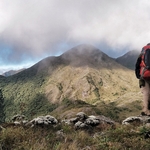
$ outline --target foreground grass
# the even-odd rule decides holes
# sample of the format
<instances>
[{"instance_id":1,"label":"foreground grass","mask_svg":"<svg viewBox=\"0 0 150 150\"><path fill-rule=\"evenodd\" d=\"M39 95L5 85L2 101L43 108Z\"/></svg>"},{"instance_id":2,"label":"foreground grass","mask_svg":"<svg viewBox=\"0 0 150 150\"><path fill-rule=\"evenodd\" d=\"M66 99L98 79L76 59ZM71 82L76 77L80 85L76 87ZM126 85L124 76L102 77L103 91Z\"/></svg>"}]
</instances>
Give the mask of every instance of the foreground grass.
<instances>
[{"instance_id":1,"label":"foreground grass","mask_svg":"<svg viewBox=\"0 0 150 150\"><path fill-rule=\"evenodd\" d=\"M55 127L48 127L44 128L40 127L32 128L16 127L10 126L12 127L7 127L4 129L0 131L0 149L3 150L138 150L149 150L150 145L149 138L145 139L145 135L150 129L142 126L141 127L129 126L125 126L119 125L115 128L109 128L105 127L97 129L96 128L88 130L76 130L71 127L72 126L63 125L59 125ZM59 133L57 132L63 129L63 133Z\"/></svg>"}]
</instances>

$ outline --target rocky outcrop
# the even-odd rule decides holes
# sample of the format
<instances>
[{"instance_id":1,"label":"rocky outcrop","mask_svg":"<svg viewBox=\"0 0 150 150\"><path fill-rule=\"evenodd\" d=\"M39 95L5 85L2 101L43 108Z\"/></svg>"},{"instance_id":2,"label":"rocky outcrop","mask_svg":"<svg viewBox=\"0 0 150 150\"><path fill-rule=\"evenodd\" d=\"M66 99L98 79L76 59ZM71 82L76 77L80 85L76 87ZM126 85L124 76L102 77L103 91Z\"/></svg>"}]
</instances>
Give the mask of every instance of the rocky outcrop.
<instances>
[{"instance_id":1,"label":"rocky outcrop","mask_svg":"<svg viewBox=\"0 0 150 150\"><path fill-rule=\"evenodd\" d=\"M60 121L60 122L54 117L50 115L42 116L40 116L31 120L31 121L26 120L24 115L16 115L12 117L13 125L21 125L34 127L35 126L41 126L56 125L59 123L61 123L74 126L76 130L77 129L82 129L99 126L100 125L108 125L112 126L116 124L116 122L107 117L100 115L96 116L92 115L89 116L83 112L78 112L74 118L67 119L61 120ZM131 116L122 121L122 125L143 125L150 126L150 116Z\"/></svg>"},{"instance_id":2,"label":"rocky outcrop","mask_svg":"<svg viewBox=\"0 0 150 150\"><path fill-rule=\"evenodd\" d=\"M50 125L54 125L58 123L57 119L54 117L50 115L45 115L47 116L40 116L36 118L35 118L28 123L32 124L32 126L39 125L47 125L45 126Z\"/></svg>"},{"instance_id":3,"label":"rocky outcrop","mask_svg":"<svg viewBox=\"0 0 150 150\"><path fill-rule=\"evenodd\" d=\"M72 124L77 129L83 129L97 126L101 124L114 125L115 125L115 122L109 118L106 117L102 115L98 116L92 116L94 115L89 116L83 112L78 112L80 113L77 113L75 118L68 119L64 120L62 120L62 122L70 125Z\"/></svg>"},{"instance_id":4,"label":"rocky outcrop","mask_svg":"<svg viewBox=\"0 0 150 150\"><path fill-rule=\"evenodd\" d=\"M106 117L102 115L97 116L91 115L89 116L83 112L78 112L80 113L77 113L75 118L65 119L66 120L61 120L60 123L63 123L74 126L75 129L84 129L98 126L99 125L111 125L109 126L115 125L115 122L109 118ZM32 127L37 126L41 126L56 125L59 123L57 119L54 117L50 115L42 116L40 116L31 120L31 121L24 120L25 118L25 116L21 115L15 115L12 119L14 125L20 125Z\"/></svg>"},{"instance_id":5,"label":"rocky outcrop","mask_svg":"<svg viewBox=\"0 0 150 150\"><path fill-rule=\"evenodd\" d=\"M13 125L17 125L30 126L32 127L37 126L53 125L58 123L57 119L54 117L50 115L42 116L40 116L31 120L32 121L25 120L25 116L23 115L16 115L12 117Z\"/></svg>"}]
</instances>

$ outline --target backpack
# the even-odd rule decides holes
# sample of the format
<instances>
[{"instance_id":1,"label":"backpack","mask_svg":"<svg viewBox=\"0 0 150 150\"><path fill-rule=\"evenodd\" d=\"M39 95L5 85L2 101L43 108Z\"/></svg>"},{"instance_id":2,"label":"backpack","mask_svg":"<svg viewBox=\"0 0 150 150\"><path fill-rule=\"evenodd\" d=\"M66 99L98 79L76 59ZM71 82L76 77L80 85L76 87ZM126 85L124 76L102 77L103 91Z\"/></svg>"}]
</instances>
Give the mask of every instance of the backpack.
<instances>
[{"instance_id":1,"label":"backpack","mask_svg":"<svg viewBox=\"0 0 150 150\"><path fill-rule=\"evenodd\" d=\"M150 79L150 45L146 45L148 46L143 47L141 54L141 61L140 68L141 66L140 73L141 77L145 79Z\"/></svg>"}]
</instances>

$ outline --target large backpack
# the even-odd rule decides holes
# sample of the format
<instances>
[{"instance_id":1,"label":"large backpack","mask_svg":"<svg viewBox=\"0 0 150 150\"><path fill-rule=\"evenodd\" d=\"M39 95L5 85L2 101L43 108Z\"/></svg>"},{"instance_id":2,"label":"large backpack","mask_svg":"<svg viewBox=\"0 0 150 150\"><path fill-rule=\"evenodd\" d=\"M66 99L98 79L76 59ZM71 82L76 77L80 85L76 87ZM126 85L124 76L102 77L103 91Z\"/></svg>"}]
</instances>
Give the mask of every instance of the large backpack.
<instances>
[{"instance_id":1,"label":"large backpack","mask_svg":"<svg viewBox=\"0 0 150 150\"><path fill-rule=\"evenodd\" d=\"M141 65L140 73L141 77L145 79L150 79L150 45L146 45L148 46L143 47L141 54L142 54L141 57L142 60L141 61L140 67Z\"/></svg>"}]
</instances>

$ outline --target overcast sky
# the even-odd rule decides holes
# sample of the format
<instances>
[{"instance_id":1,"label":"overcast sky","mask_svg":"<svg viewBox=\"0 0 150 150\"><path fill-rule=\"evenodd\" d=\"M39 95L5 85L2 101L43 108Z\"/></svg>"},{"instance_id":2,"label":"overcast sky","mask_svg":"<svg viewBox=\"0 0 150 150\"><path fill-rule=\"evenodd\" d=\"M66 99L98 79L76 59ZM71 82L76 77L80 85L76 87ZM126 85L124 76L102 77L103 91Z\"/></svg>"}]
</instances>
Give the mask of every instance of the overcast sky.
<instances>
[{"instance_id":1,"label":"overcast sky","mask_svg":"<svg viewBox=\"0 0 150 150\"><path fill-rule=\"evenodd\" d=\"M0 0L0 73L9 69L13 69L15 65L19 68L29 66L48 56L57 56L77 45L85 43L91 44L112 57L118 57L131 50L140 50L146 44L150 42L150 0Z\"/></svg>"}]
</instances>

